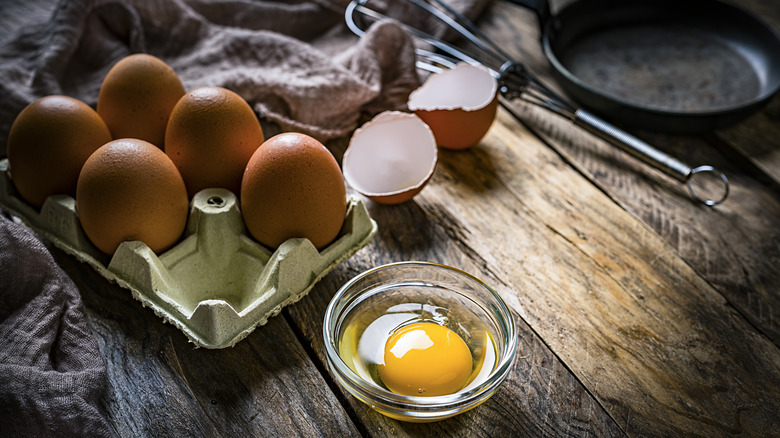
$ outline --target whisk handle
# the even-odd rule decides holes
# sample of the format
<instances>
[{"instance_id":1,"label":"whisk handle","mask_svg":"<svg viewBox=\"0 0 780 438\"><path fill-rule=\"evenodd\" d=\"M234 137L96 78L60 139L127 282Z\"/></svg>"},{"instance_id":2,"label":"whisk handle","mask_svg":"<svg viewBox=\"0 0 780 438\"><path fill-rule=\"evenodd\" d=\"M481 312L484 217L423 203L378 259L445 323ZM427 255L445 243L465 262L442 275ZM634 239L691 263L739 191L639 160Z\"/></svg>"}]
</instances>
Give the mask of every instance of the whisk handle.
<instances>
[{"instance_id":1,"label":"whisk handle","mask_svg":"<svg viewBox=\"0 0 780 438\"><path fill-rule=\"evenodd\" d=\"M647 143L635 137L582 109L577 109L573 115L573 122L593 134L679 181L687 184L689 191L694 198L710 206L716 205L724 201L729 192L729 185L728 180L724 174L711 166L703 166L692 168L675 158L653 147ZM691 178L695 175L704 172L712 172L719 176L724 185L724 195L718 199L704 199L697 194L691 183Z\"/></svg>"},{"instance_id":2,"label":"whisk handle","mask_svg":"<svg viewBox=\"0 0 780 438\"><path fill-rule=\"evenodd\" d=\"M686 181L691 170L689 166L669 155L656 149L647 143L616 127L583 109L577 109L574 114L574 123L606 141L672 177L682 182Z\"/></svg>"}]
</instances>

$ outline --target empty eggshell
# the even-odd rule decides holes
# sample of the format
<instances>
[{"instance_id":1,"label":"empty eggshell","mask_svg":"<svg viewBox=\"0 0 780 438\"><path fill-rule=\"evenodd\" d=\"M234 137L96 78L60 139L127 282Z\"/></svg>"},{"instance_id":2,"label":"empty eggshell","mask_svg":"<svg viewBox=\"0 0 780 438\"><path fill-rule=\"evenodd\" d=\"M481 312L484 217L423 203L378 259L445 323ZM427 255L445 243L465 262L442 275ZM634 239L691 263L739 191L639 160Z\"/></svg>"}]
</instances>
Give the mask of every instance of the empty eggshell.
<instances>
[{"instance_id":1,"label":"empty eggshell","mask_svg":"<svg viewBox=\"0 0 780 438\"><path fill-rule=\"evenodd\" d=\"M498 104L498 82L489 70L483 66L460 63L453 68L431 75L420 88L411 93L408 102L409 109L419 116L432 130L439 146L451 149L463 149L477 144L488 131L495 117Z\"/></svg>"},{"instance_id":2,"label":"empty eggshell","mask_svg":"<svg viewBox=\"0 0 780 438\"><path fill-rule=\"evenodd\" d=\"M343 156L342 171L345 179L352 188L375 202L386 204L398 204L412 199L427 183L433 174L437 161L437 150L435 138L430 128L417 115L396 111L384 111L355 131Z\"/></svg>"}]
</instances>

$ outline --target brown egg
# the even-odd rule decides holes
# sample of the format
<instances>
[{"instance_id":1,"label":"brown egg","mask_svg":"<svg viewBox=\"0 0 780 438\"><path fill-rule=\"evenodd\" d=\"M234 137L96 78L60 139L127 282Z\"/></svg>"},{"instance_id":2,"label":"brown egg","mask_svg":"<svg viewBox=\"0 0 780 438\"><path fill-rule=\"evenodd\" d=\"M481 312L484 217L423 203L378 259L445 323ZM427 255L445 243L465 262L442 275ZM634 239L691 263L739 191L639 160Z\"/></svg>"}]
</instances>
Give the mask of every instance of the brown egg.
<instances>
[{"instance_id":1,"label":"brown egg","mask_svg":"<svg viewBox=\"0 0 780 438\"><path fill-rule=\"evenodd\" d=\"M237 195L240 190L242 177L247 163L252 155L263 142L264 136L258 119L248 103L236 93L221 87L203 87L191 91L181 98L172 111L166 133L166 152L173 161L183 176L190 198L199 191L208 188L227 188Z\"/></svg>"},{"instance_id":2,"label":"brown egg","mask_svg":"<svg viewBox=\"0 0 780 438\"><path fill-rule=\"evenodd\" d=\"M185 90L178 76L173 69L160 59L147 54L135 54L126 57L117 62L106 75L100 89L97 106L97 111L106 123L114 139L125 138L138 138L152 143L160 148L164 148L165 131L171 110L180 98L185 94Z\"/></svg>"},{"instance_id":3,"label":"brown egg","mask_svg":"<svg viewBox=\"0 0 780 438\"><path fill-rule=\"evenodd\" d=\"M450 149L465 149L478 143L488 131L496 115L498 104L498 83L487 68L461 62L452 69L430 76L422 86L410 94L408 108L416 113L432 130L439 146Z\"/></svg>"},{"instance_id":4,"label":"brown egg","mask_svg":"<svg viewBox=\"0 0 780 438\"><path fill-rule=\"evenodd\" d=\"M98 249L112 255L123 241L139 240L146 244L154 253L161 253L176 243L185 229L189 205L185 185L175 166L164 152L150 143L137 139L122 139L112 141L96 150L87 160L79 176L76 197L78 217L87 236Z\"/></svg>"},{"instance_id":5,"label":"brown egg","mask_svg":"<svg viewBox=\"0 0 780 438\"><path fill-rule=\"evenodd\" d=\"M75 196L78 177L84 163L95 150L112 139L110 133L103 121L93 109L79 100L65 96L54 95L44 97L33 102L23 109L12 124L8 137L7 150L10 170L14 184L24 200L36 207L41 207L48 196L56 194Z\"/></svg>"},{"instance_id":6,"label":"brown egg","mask_svg":"<svg viewBox=\"0 0 780 438\"><path fill-rule=\"evenodd\" d=\"M288 239L297 237L308 238L317 249L323 249L336 238L342 226L346 212L346 190L341 171L335 159L328 149L315 139L306 135L297 133L283 133L269 139L254 153L246 167L242 182L240 198L242 213L249 232L257 241L274 249Z\"/></svg>"}]
</instances>

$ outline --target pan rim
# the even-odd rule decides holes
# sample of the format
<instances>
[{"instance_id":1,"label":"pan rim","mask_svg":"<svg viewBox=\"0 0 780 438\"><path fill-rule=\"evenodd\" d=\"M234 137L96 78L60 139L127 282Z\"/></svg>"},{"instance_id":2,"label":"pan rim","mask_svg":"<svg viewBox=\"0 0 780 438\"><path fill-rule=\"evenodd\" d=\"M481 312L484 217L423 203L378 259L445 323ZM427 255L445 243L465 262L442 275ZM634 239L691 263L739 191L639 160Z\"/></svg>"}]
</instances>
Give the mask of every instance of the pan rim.
<instances>
[{"instance_id":1,"label":"pan rim","mask_svg":"<svg viewBox=\"0 0 780 438\"><path fill-rule=\"evenodd\" d=\"M768 65L763 74L770 78L752 98L739 101L733 104L701 109L665 109L650 105L644 105L640 102L628 100L603 91L591 84L584 81L567 68L561 61L552 46L551 36L555 27L561 28L559 17L571 12L570 8L580 2L574 2L563 8L557 15L547 22L542 34L542 44L544 53L556 73L562 75L571 85L581 89L585 93L594 95L605 101L651 115L678 118L693 118L726 116L760 106L769 100L780 91L780 71L774 72L780 68L780 62ZM752 12L739 7L716 0L701 0L697 3L715 5L731 12L742 14L744 19L761 26L761 30L772 36L771 41L767 38L763 43L767 46L774 44L778 45L778 53L780 53L780 32ZM760 77L762 73L749 61L755 75ZM655 8L661 7L657 2L648 2Z\"/></svg>"}]
</instances>

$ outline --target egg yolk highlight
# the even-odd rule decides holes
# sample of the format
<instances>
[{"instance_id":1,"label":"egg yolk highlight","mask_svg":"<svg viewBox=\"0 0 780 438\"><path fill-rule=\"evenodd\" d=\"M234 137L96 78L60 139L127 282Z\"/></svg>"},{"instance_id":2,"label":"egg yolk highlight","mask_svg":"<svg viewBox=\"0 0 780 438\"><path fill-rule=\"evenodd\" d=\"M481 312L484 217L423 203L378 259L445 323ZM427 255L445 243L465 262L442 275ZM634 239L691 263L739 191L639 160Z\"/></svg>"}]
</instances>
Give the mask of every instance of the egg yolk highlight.
<instances>
[{"instance_id":1,"label":"egg yolk highlight","mask_svg":"<svg viewBox=\"0 0 780 438\"><path fill-rule=\"evenodd\" d=\"M468 347L462 338L453 331L441 325L423 322L411 324L400 328L389 337L385 345L384 364L378 365L378 372L383 382L388 389L398 394L412 396L434 396L452 394L464 387L472 372L472 358Z\"/></svg>"}]
</instances>

